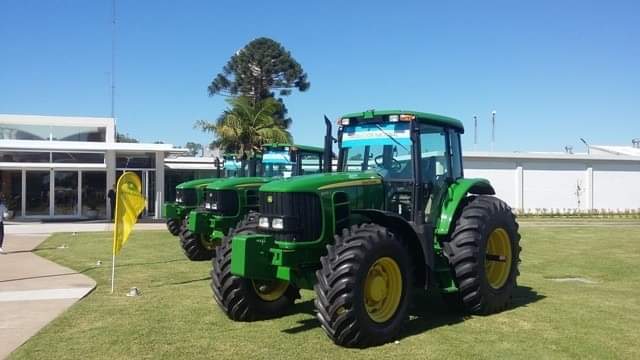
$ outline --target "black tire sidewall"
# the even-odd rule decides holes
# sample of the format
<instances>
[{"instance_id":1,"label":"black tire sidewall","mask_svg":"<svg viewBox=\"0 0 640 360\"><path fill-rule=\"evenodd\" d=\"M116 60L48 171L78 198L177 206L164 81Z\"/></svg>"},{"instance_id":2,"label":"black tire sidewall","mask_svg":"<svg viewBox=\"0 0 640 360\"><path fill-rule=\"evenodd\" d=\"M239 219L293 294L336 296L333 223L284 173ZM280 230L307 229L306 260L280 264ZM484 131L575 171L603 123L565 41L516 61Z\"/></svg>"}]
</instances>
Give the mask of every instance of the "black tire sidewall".
<instances>
[{"instance_id":1,"label":"black tire sidewall","mask_svg":"<svg viewBox=\"0 0 640 360\"><path fill-rule=\"evenodd\" d=\"M478 267L479 275L482 280L480 283L480 290L485 296L494 298L489 303L503 303L508 301L515 284L515 278L517 277L518 255L517 249L518 245L516 241L517 237L517 231L510 220L512 216L511 212L498 211L489 218L481 232L480 247L478 253ZM498 228L502 228L507 232L509 239L511 254L511 262L508 277L502 287L495 289L490 285L487 276L485 266L485 259L487 244L491 233Z\"/></svg>"},{"instance_id":2,"label":"black tire sidewall","mask_svg":"<svg viewBox=\"0 0 640 360\"><path fill-rule=\"evenodd\" d=\"M392 241L386 241L379 246L375 246L371 251L366 253L361 267L356 274L355 279L357 286L354 292L354 306L358 315L366 325L364 329L366 336L377 338L384 337L390 330L400 328L406 319L403 314L407 314L409 305L409 296L411 288L409 276L412 272L409 263L410 259L406 250L398 240ZM371 266L379 259L384 257L388 257L394 260L399 267L402 278L402 293L399 305L393 317L383 323L379 323L372 320L366 310L364 298L365 294L364 286L366 277Z\"/></svg>"}]
</instances>

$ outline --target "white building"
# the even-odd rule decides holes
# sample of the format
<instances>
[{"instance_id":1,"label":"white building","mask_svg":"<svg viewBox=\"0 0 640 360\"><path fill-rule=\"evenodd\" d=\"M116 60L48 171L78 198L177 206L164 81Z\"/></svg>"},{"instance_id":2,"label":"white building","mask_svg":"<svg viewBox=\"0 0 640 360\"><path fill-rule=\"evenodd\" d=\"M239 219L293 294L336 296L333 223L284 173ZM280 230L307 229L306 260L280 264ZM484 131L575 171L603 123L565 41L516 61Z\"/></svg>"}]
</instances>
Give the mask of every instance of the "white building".
<instances>
[{"instance_id":1,"label":"white building","mask_svg":"<svg viewBox=\"0 0 640 360\"><path fill-rule=\"evenodd\" d=\"M161 207L167 191L172 192L176 185L184 180L213 175L212 158L209 165L202 164L194 171L193 164L170 158L189 152L185 149L175 149L169 144L117 143L115 139L115 121L110 118L14 115L0 115L0 191L13 215L21 219L61 218L107 218L111 215L107 193L118 177L125 170L137 172L142 181L144 194L149 201L144 216L159 218L161 214Z\"/></svg>"},{"instance_id":2,"label":"white building","mask_svg":"<svg viewBox=\"0 0 640 360\"><path fill-rule=\"evenodd\" d=\"M537 153L467 153L464 157L465 177L480 177L489 179L496 190L497 194L514 208L528 213L539 212L544 209L548 211L601 210L620 212L640 209L640 149L629 147L591 146L591 154ZM617 152L595 150L600 149L616 149Z\"/></svg>"}]
</instances>

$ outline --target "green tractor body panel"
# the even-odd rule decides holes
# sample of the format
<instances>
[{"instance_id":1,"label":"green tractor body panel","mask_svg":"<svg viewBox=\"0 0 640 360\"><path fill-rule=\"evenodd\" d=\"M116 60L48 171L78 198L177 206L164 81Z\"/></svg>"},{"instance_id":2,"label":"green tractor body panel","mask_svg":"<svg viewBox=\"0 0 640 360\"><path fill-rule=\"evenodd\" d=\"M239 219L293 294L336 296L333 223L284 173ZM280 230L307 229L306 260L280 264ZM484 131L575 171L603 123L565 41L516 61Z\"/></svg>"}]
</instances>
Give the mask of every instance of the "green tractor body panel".
<instances>
[{"instance_id":1,"label":"green tractor body panel","mask_svg":"<svg viewBox=\"0 0 640 360\"><path fill-rule=\"evenodd\" d=\"M237 205L233 205L236 209L230 213L226 212L219 212L215 209L209 209L205 207L199 207L193 210L188 214L187 229L194 233L200 234L204 234L213 242L218 242L227 231L245 216L250 210L257 210L257 188L272 180L272 178L262 177L238 177L234 178L223 179L212 182L207 185L207 191L232 192L236 194L234 201L237 201ZM227 204L220 204L221 207Z\"/></svg>"},{"instance_id":2,"label":"green tractor body panel","mask_svg":"<svg viewBox=\"0 0 640 360\"><path fill-rule=\"evenodd\" d=\"M259 157L264 175L274 175L276 176L248 177L238 177L219 180L204 185L206 189L205 194L218 194L222 197L227 196L226 204L219 204L222 208L215 209L207 208L207 199L203 200L205 205L189 211L187 223L187 229L194 233L199 234L214 243L219 242L229 229L234 226L247 214L251 211L258 211L258 188L273 180L282 179L283 173L278 172L287 168L293 173L295 164L292 160L294 154L318 154L318 162L316 166L319 167L320 155L324 152L322 148L293 144L273 143L262 145L263 153ZM315 171L321 171L318 167ZM302 159L300 165L302 169Z\"/></svg>"},{"instance_id":3,"label":"green tractor body panel","mask_svg":"<svg viewBox=\"0 0 640 360\"><path fill-rule=\"evenodd\" d=\"M184 182L176 186L176 190L179 190L181 194L191 192L195 193L195 200L192 193L188 203L180 202L167 202L163 204L162 211L163 217L168 220L171 219L178 221L182 221L188 214L191 210L202 204L204 197L204 190L207 184L220 180L219 178L203 178Z\"/></svg>"},{"instance_id":4,"label":"green tractor body panel","mask_svg":"<svg viewBox=\"0 0 640 360\"><path fill-rule=\"evenodd\" d=\"M469 193L478 194L488 194L492 195L495 193L488 180L477 178L475 179L459 179L448 187L446 196L443 202L439 218L438 217L435 233L440 236L444 236L448 235L451 227L451 224L455 217L456 212L459 207L461 202Z\"/></svg>"}]
</instances>

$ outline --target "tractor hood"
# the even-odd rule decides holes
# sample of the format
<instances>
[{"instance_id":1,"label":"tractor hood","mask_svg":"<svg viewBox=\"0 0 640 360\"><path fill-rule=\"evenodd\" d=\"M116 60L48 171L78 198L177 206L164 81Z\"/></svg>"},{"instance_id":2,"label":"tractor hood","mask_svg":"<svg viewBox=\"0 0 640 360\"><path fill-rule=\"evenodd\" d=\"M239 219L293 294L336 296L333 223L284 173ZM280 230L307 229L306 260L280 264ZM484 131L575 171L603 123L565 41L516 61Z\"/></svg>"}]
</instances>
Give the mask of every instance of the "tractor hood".
<instances>
[{"instance_id":1,"label":"tractor hood","mask_svg":"<svg viewBox=\"0 0 640 360\"><path fill-rule=\"evenodd\" d=\"M264 185L260 189L260 191L269 192L311 192L356 186L371 185L378 185L382 183L382 177L374 172L340 172L336 173L326 173L293 177L287 179L277 180Z\"/></svg>"},{"instance_id":2,"label":"tractor hood","mask_svg":"<svg viewBox=\"0 0 640 360\"><path fill-rule=\"evenodd\" d=\"M211 183L207 185L207 189L215 190L219 190L232 189L240 187L246 187L259 186L273 180L275 178L265 177L233 177L231 178L223 179Z\"/></svg>"},{"instance_id":3,"label":"tractor hood","mask_svg":"<svg viewBox=\"0 0 640 360\"><path fill-rule=\"evenodd\" d=\"M203 186L204 186L215 181L219 181L221 179L217 178L206 178L202 179L198 179L185 182L181 183L176 186L176 189L188 189L197 188Z\"/></svg>"}]
</instances>

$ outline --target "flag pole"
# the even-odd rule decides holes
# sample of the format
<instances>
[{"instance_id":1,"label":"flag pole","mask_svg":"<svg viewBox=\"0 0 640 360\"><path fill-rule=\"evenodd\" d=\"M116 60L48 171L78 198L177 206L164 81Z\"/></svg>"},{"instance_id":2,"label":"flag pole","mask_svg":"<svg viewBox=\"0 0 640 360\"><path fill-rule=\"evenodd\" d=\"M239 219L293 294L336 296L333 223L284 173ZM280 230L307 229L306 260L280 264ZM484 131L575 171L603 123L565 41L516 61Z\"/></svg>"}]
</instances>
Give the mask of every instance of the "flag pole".
<instances>
[{"instance_id":1,"label":"flag pole","mask_svg":"<svg viewBox=\"0 0 640 360\"><path fill-rule=\"evenodd\" d=\"M111 294L115 293L114 292L114 288L115 270L115 258L116 260L115 251L112 256L112 262L111 281Z\"/></svg>"}]
</instances>

